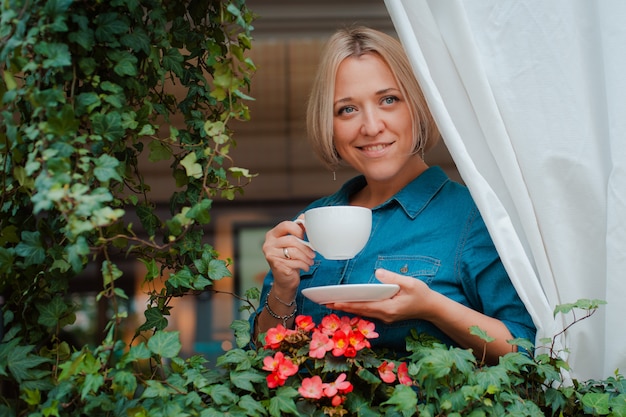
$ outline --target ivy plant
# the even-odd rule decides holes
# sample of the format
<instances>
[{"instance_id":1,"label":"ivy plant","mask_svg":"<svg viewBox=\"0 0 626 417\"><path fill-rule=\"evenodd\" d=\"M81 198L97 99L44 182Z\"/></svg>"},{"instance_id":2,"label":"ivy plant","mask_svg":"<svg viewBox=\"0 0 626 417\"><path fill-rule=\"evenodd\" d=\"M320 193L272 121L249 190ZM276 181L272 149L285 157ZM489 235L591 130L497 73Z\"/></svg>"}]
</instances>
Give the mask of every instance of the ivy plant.
<instances>
[{"instance_id":1,"label":"ivy plant","mask_svg":"<svg viewBox=\"0 0 626 417\"><path fill-rule=\"evenodd\" d=\"M246 103L254 64L244 53L251 47L254 16L243 0L221 1L116 0L106 1L36 0L5 0L0 5L0 292L3 301L2 340L0 347L0 415L78 415L98 409L117 414L124 409L128 415L160 415L144 405L128 400L136 384L164 415L178 415L158 401L163 392L177 391L183 379L158 386L154 380L167 378L155 366L165 360L180 364L178 334L165 332L171 298L211 288L213 282L229 275L227 264L203 238L203 227L211 221L210 210L214 198L233 199L253 177L246 169L237 167L228 155L234 144L229 121L250 119ZM75 320L75 308L68 297L70 281L84 273L86 266L95 264L103 280L97 299L109 300L112 313L100 347L72 346L60 337L62 329ZM145 344L136 344L116 362L111 353L123 351L119 328L127 313L118 306L127 295L118 283L123 274L118 260L127 257L139 260L146 266L145 283L163 279L163 285L146 285L150 301L145 312L146 322L136 331L153 335ZM169 214L162 215L150 193L158 184L149 184L142 172L149 163L169 164L175 189L169 200ZM69 392L78 386L80 396L75 398ZM89 408L77 408L89 398ZM142 362L146 369L133 368Z\"/></svg>"}]
</instances>

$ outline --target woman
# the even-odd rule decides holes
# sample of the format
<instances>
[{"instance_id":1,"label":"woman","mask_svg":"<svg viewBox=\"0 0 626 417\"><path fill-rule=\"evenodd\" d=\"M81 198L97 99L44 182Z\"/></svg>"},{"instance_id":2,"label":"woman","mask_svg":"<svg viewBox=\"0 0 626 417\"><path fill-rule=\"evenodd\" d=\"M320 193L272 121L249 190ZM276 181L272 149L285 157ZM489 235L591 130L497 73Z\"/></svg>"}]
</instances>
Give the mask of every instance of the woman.
<instances>
[{"instance_id":1,"label":"woman","mask_svg":"<svg viewBox=\"0 0 626 417\"><path fill-rule=\"evenodd\" d=\"M329 41L323 54L308 105L307 128L314 150L330 169L344 162L362 174L349 181L336 193L313 202L308 208L331 205L357 205L373 209L372 234L365 248L354 258L346 261L326 260L296 239L304 236L304 230L295 222L283 221L267 233L263 251L271 269L264 282L260 308L253 319L255 335L260 334L284 321L290 327L296 314L311 315L316 322L331 312L343 312L373 319L380 337L373 341L373 346L384 346L400 352L405 351L405 339L412 329L430 334L447 344L472 349L481 357L485 346L484 340L470 334L470 326L478 326L496 340L487 345L487 362L494 363L501 356L516 349L506 341L520 336L534 342L535 326L511 283L478 211L466 188L449 180L440 168L427 166L422 157L438 140L439 134L401 44L390 36L368 28L357 27L338 31ZM399 284L401 290L388 300L318 305L305 298L301 292L305 287L374 282Z\"/></svg>"}]
</instances>

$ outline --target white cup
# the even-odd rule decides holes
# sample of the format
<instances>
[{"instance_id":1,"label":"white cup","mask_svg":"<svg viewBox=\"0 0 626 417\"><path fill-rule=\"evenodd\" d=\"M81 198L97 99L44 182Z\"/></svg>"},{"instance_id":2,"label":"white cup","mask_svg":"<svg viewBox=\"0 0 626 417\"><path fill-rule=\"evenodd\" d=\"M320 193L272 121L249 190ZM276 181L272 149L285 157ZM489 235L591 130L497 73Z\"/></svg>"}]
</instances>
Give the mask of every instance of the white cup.
<instances>
[{"instance_id":1,"label":"white cup","mask_svg":"<svg viewBox=\"0 0 626 417\"><path fill-rule=\"evenodd\" d=\"M319 253L326 259L335 260L351 259L363 249L370 236L372 224L372 211L368 208L357 206L325 206L307 210L304 215L304 219L299 219L295 222L304 225L309 242L300 239L300 241Z\"/></svg>"}]
</instances>

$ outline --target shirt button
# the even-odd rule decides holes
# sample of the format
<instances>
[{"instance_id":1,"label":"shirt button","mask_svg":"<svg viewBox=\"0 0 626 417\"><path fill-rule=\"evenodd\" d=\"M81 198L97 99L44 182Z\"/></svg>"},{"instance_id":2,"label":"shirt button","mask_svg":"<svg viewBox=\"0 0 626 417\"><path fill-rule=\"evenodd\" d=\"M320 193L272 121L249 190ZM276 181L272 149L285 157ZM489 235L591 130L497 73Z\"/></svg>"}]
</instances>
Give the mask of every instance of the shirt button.
<instances>
[{"instance_id":1,"label":"shirt button","mask_svg":"<svg viewBox=\"0 0 626 417\"><path fill-rule=\"evenodd\" d=\"M406 274L408 271L408 265L404 265L400 270L400 271L402 274Z\"/></svg>"}]
</instances>

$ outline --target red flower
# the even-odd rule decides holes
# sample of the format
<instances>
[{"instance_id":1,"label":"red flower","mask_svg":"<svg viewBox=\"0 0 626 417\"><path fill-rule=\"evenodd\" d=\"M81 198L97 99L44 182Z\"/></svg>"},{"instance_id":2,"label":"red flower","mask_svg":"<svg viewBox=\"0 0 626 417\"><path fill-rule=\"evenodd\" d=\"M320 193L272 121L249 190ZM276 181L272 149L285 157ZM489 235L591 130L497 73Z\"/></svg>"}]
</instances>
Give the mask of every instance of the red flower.
<instances>
[{"instance_id":1,"label":"red flower","mask_svg":"<svg viewBox=\"0 0 626 417\"><path fill-rule=\"evenodd\" d=\"M274 357L268 356L264 358L263 363L264 364L263 369L272 372L266 378L269 388L273 388L284 385L285 382L289 376L295 375L298 371L298 366L292 362L289 357L285 357L282 352L277 352Z\"/></svg>"},{"instance_id":2,"label":"red flower","mask_svg":"<svg viewBox=\"0 0 626 417\"><path fill-rule=\"evenodd\" d=\"M350 345L348 337L343 331L337 330L332 337L332 341L334 344L332 351L332 354L337 357L342 356Z\"/></svg>"},{"instance_id":3,"label":"red flower","mask_svg":"<svg viewBox=\"0 0 626 417\"><path fill-rule=\"evenodd\" d=\"M299 329L305 332L309 332L315 328L315 324L313 321L311 316L308 316L300 315L295 318L296 329Z\"/></svg>"},{"instance_id":4,"label":"red flower","mask_svg":"<svg viewBox=\"0 0 626 417\"><path fill-rule=\"evenodd\" d=\"M267 332L265 336L265 348L275 349L279 348L281 343L285 338L291 331L286 329L283 325L279 324L274 328L270 328Z\"/></svg>"},{"instance_id":5,"label":"red flower","mask_svg":"<svg viewBox=\"0 0 626 417\"><path fill-rule=\"evenodd\" d=\"M412 379L409 377L408 372L408 368L407 363L404 362L399 365L397 372L399 382L404 385L412 385L413 383Z\"/></svg>"},{"instance_id":6,"label":"red flower","mask_svg":"<svg viewBox=\"0 0 626 417\"><path fill-rule=\"evenodd\" d=\"M378 368L378 372L380 377L384 382L388 383L392 383L396 380L396 376L393 371L395 364L391 362L384 361Z\"/></svg>"}]
</instances>

